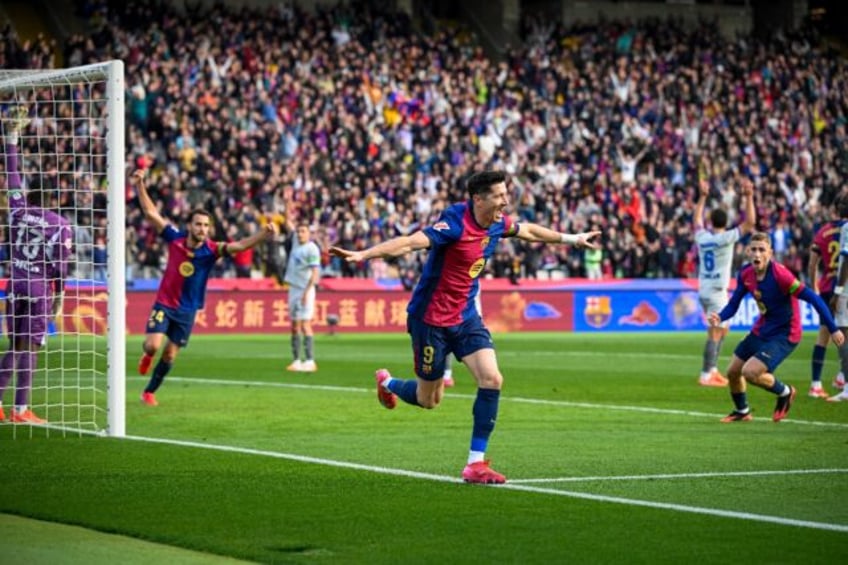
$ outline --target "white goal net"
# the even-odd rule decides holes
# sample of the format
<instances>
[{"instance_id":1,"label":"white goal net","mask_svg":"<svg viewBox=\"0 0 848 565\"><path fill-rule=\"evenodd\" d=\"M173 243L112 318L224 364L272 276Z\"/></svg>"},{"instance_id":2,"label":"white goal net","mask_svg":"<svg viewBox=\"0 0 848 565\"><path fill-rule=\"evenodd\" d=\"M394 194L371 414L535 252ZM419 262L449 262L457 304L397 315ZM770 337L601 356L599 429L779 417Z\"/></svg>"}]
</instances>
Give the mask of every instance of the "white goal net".
<instances>
[{"instance_id":1,"label":"white goal net","mask_svg":"<svg viewBox=\"0 0 848 565\"><path fill-rule=\"evenodd\" d=\"M124 93L123 62L115 61L75 68L39 71L0 70L0 117L2 121L2 177L0 181L0 292L3 300L3 338L0 348L0 384L2 407L0 437L95 433L119 436L125 435L125 266Z\"/></svg>"}]
</instances>

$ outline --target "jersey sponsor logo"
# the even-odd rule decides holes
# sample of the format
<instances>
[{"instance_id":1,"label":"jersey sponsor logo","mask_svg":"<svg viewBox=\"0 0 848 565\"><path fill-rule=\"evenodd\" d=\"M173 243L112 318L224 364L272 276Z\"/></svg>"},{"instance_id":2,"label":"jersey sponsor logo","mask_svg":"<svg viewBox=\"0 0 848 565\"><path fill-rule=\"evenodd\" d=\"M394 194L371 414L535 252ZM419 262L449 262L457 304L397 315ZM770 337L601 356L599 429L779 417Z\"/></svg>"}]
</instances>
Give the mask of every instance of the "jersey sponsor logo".
<instances>
[{"instance_id":1,"label":"jersey sponsor logo","mask_svg":"<svg viewBox=\"0 0 848 565\"><path fill-rule=\"evenodd\" d=\"M442 231L451 229L448 223L444 221L440 221L433 225L433 229L437 231Z\"/></svg>"},{"instance_id":2,"label":"jersey sponsor logo","mask_svg":"<svg viewBox=\"0 0 848 565\"><path fill-rule=\"evenodd\" d=\"M474 262L469 270L469 276L473 279L478 277L482 272L486 262L486 258L481 258Z\"/></svg>"},{"instance_id":3,"label":"jersey sponsor logo","mask_svg":"<svg viewBox=\"0 0 848 565\"><path fill-rule=\"evenodd\" d=\"M195 271L194 265L188 261L183 261L179 266L179 271L181 275L185 277L189 277L193 275Z\"/></svg>"}]
</instances>

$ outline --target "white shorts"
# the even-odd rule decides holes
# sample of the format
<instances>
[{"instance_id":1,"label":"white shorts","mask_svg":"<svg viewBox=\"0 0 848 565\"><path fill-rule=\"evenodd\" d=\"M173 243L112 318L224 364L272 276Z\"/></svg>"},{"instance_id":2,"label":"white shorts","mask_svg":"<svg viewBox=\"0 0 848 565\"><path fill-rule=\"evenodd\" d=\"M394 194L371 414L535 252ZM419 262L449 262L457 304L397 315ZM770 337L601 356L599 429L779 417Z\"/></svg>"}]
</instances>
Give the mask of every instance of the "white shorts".
<instances>
[{"instance_id":1,"label":"white shorts","mask_svg":"<svg viewBox=\"0 0 848 565\"><path fill-rule=\"evenodd\" d=\"M839 328L848 327L848 296L838 296L834 316L836 324Z\"/></svg>"},{"instance_id":2,"label":"white shorts","mask_svg":"<svg viewBox=\"0 0 848 565\"><path fill-rule=\"evenodd\" d=\"M307 291L303 288L291 287L289 289L288 299L289 315L291 320L296 321L310 321L314 317L315 307L315 297L316 295L314 286ZM305 292L307 297L305 306L302 299Z\"/></svg>"},{"instance_id":3,"label":"white shorts","mask_svg":"<svg viewBox=\"0 0 848 565\"><path fill-rule=\"evenodd\" d=\"M705 315L707 315L712 312L719 313L727 304L729 300L727 293L723 291L712 291L708 293L699 294L699 301ZM725 328L729 326L729 320L722 322L721 326Z\"/></svg>"}]
</instances>

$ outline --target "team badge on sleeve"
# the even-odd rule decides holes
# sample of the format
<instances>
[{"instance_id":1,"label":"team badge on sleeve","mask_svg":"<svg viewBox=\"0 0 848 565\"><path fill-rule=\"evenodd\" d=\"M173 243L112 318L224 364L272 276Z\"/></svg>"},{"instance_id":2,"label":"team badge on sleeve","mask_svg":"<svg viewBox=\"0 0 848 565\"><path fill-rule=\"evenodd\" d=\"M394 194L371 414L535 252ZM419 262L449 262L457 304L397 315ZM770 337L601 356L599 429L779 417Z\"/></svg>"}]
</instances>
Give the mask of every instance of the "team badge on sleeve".
<instances>
[{"instance_id":1,"label":"team badge on sleeve","mask_svg":"<svg viewBox=\"0 0 848 565\"><path fill-rule=\"evenodd\" d=\"M433 229L437 231L442 231L451 229L448 223L444 221L440 221L433 225Z\"/></svg>"}]
</instances>

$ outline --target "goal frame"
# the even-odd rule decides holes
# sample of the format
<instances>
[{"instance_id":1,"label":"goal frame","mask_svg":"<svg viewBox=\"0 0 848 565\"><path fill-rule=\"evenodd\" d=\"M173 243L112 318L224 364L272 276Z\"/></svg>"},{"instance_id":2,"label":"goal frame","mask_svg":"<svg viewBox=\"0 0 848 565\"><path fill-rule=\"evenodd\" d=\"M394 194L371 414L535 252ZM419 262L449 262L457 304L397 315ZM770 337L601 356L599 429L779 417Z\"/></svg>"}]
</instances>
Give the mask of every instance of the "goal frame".
<instances>
[{"instance_id":1,"label":"goal frame","mask_svg":"<svg viewBox=\"0 0 848 565\"><path fill-rule=\"evenodd\" d=\"M107 282L106 428L100 432L113 437L124 437L126 433L126 351L125 334L126 322L125 221L125 113L124 64L120 59L64 69L36 70L4 70L0 82L0 93L22 88L36 88L96 81L106 83L107 130L106 134L107 156L107 242Z\"/></svg>"}]
</instances>

